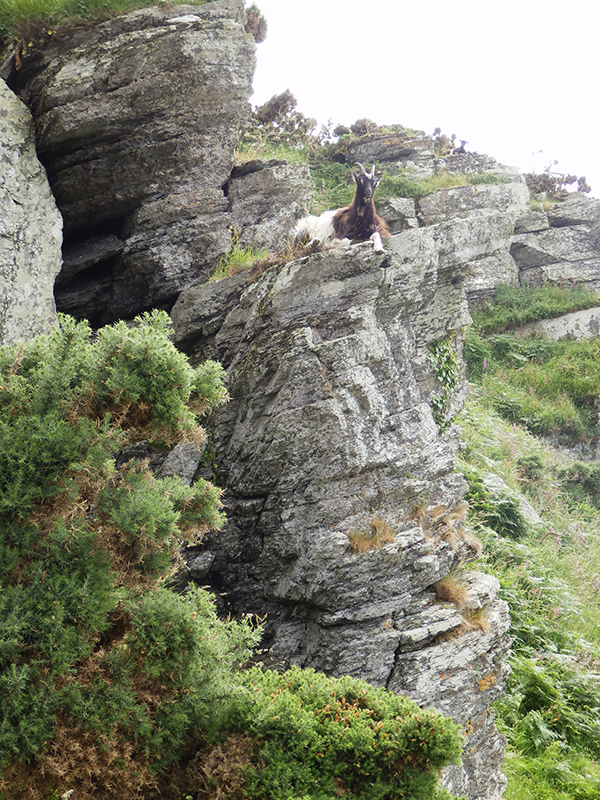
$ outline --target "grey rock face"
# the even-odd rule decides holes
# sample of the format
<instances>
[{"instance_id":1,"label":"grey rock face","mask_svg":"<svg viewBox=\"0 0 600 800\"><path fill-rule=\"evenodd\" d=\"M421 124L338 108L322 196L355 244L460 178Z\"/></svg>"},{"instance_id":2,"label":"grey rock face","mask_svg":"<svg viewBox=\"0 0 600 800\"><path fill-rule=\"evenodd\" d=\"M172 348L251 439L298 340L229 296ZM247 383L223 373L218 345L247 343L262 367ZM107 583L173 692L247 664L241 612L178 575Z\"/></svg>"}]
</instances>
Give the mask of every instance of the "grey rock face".
<instances>
[{"instance_id":1,"label":"grey rock face","mask_svg":"<svg viewBox=\"0 0 600 800\"><path fill-rule=\"evenodd\" d=\"M361 162L366 167L376 161L380 163L412 161L424 155L433 156L433 143L430 137L424 136L420 138L399 133L375 133L366 135L353 141L348 147L346 157L348 163Z\"/></svg>"},{"instance_id":2,"label":"grey rock face","mask_svg":"<svg viewBox=\"0 0 600 800\"><path fill-rule=\"evenodd\" d=\"M508 183L468 185L435 192L421 199L418 205L418 215L422 224L428 225L446 221L459 217L470 216L477 212L492 210L502 212L514 219L522 214L529 199L529 191L524 181L520 179Z\"/></svg>"},{"instance_id":3,"label":"grey rock face","mask_svg":"<svg viewBox=\"0 0 600 800\"><path fill-rule=\"evenodd\" d=\"M260 248L267 248L274 253L283 253L291 237L291 232L296 221L309 213L315 186L311 180L308 164L291 165L286 162L270 162L254 161L233 170L231 179L227 186L227 196L230 204L231 222L240 246L245 247L254 245Z\"/></svg>"},{"instance_id":4,"label":"grey rock face","mask_svg":"<svg viewBox=\"0 0 600 800\"><path fill-rule=\"evenodd\" d=\"M538 332L549 338L556 340L566 337L573 338L578 340L590 338L600 338L600 307L593 308L567 314L552 319L542 320L523 326L515 331L516 336L528 336L534 332Z\"/></svg>"},{"instance_id":5,"label":"grey rock face","mask_svg":"<svg viewBox=\"0 0 600 800\"><path fill-rule=\"evenodd\" d=\"M391 233L398 233L409 228L415 228L420 226L416 216L415 203L412 198L389 198L376 203L377 210L378 214L384 218L387 223Z\"/></svg>"},{"instance_id":6,"label":"grey rock face","mask_svg":"<svg viewBox=\"0 0 600 800\"><path fill-rule=\"evenodd\" d=\"M499 768L504 746L487 707L504 687L508 616L493 580L472 578L472 607L484 607L491 623L488 631L462 632L462 614L452 605L438 603L431 587L460 559L472 556L471 545L460 533L462 478L452 472L460 440L452 427L442 436L432 417L430 400L441 389L427 357L429 344L449 336L460 353L463 326L469 323L464 286L465 265L484 254L503 223L501 214L481 217L476 236L468 219L406 231L389 239L385 255L376 256L368 242L344 250L332 249L270 270L254 283L244 283L238 275L211 286L199 285L183 293L172 311L176 342L195 360L218 357L227 368L230 403L213 416L219 482L225 489L227 528L187 553L190 570L217 590L225 611L266 615L268 662L309 666L335 674L352 674L440 707L464 724L470 765L447 774L446 780L477 800L496 800L504 785ZM356 553L350 542L378 525L389 533L381 547ZM453 399L451 415L462 405L464 385Z\"/></svg>"},{"instance_id":7,"label":"grey rock face","mask_svg":"<svg viewBox=\"0 0 600 800\"><path fill-rule=\"evenodd\" d=\"M528 211L516 221L515 231L510 250L519 271L519 281L536 288L548 280L569 285L582 284L593 290L600 288L600 200L578 193L573 193L566 200L550 205L548 211Z\"/></svg>"},{"instance_id":8,"label":"grey rock face","mask_svg":"<svg viewBox=\"0 0 600 800\"><path fill-rule=\"evenodd\" d=\"M514 236L511 253L519 268L521 282L525 282L534 287L539 286L548 280L570 284L586 284L591 289L600 288L600 226L592 226L588 224L578 224L532 233L525 233Z\"/></svg>"},{"instance_id":9,"label":"grey rock face","mask_svg":"<svg viewBox=\"0 0 600 800\"><path fill-rule=\"evenodd\" d=\"M61 267L62 220L51 192L45 172L36 155L33 121L27 108L0 79L0 345L21 341L49 331L56 322L56 311L53 293L54 280Z\"/></svg>"},{"instance_id":10,"label":"grey rock face","mask_svg":"<svg viewBox=\"0 0 600 800\"><path fill-rule=\"evenodd\" d=\"M248 116L254 62L254 39L244 31L244 0L220 0L201 6L181 6L142 9L80 31L57 34L44 52L23 62L23 68L10 79L27 100L35 117L39 153L65 221L66 248L76 247L93 237L115 235L122 243L122 252L80 271L71 287L67 278L58 297L72 311L74 288L85 300L79 311L97 324L131 316L152 305L170 307L180 291L206 275L206 269L231 247L229 205L222 188L230 176L238 131Z\"/></svg>"},{"instance_id":11,"label":"grey rock face","mask_svg":"<svg viewBox=\"0 0 600 800\"><path fill-rule=\"evenodd\" d=\"M548 216L550 223L553 227L559 227L586 224L597 225L600 221L600 199L587 197L584 193L573 193L565 201L551 205L548 211Z\"/></svg>"},{"instance_id":12,"label":"grey rock face","mask_svg":"<svg viewBox=\"0 0 600 800\"><path fill-rule=\"evenodd\" d=\"M464 219L469 227L467 238L471 241L478 239L483 218L492 215L497 221L485 252L479 254L468 264L467 295L470 303L488 300L499 283L514 285L518 283L519 270L510 252L515 220L522 215L527 206L529 192L523 180L517 177L508 183L469 185L438 191L419 200L417 214L422 225L430 225L457 219ZM483 229L489 235L490 227L485 225ZM455 156L452 158L468 158L471 156Z\"/></svg>"},{"instance_id":13,"label":"grey rock face","mask_svg":"<svg viewBox=\"0 0 600 800\"><path fill-rule=\"evenodd\" d=\"M536 211L529 209L515 221L515 234L517 234L547 230L550 226L548 219L548 214L544 211Z\"/></svg>"}]
</instances>

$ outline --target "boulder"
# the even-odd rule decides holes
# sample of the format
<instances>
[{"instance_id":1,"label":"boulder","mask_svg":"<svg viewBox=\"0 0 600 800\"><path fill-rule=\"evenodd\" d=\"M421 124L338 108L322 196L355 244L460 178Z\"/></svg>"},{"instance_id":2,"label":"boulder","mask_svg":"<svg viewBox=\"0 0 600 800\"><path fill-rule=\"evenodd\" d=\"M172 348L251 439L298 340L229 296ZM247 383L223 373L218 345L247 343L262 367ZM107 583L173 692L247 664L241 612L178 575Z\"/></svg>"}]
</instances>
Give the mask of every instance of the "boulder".
<instances>
[{"instance_id":1,"label":"boulder","mask_svg":"<svg viewBox=\"0 0 600 800\"><path fill-rule=\"evenodd\" d=\"M376 202L377 213L385 219L391 233L398 233L409 228L414 228L419 227L415 209L415 203L413 198L398 198L392 197Z\"/></svg>"},{"instance_id":2,"label":"boulder","mask_svg":"<svg viewBox=\"0 0 600 800\"><path fill-rule=\"evenodd\" d=\"M547 212L528 209L523 215L519 216L515 223L515 234L544 231L548 229L550 225Z\"/></svg>"},{"instance_id":3,"label":"boulder","mask_svg":"<svg viewBox=\"0 0 600 800\"><path fill-rule=\"evenodd\" d=\"M588 197L584 194L578 192L570 194L564 201L550 205L548 212L548 218L552 227L560 227L584 224L590 224L595 226L600 224L600 199Z\"/></svg>"},{"instance_id":4,"label":"boulder","mask_svg":"<svg viewBox=\"0 0 600 800\"><path fill-rule=\"evenodd\" d=\"M255 246L259 248L266 248L275 253L284 252L290 240L292 230L298 219L309 214L314 190L308 164L289 164L285 161L255 162L234 169L226 190L231 212L231 221L237 241L241 247Z\"/></svg>"},{"instance_id":5,"label":"boulder","mask_svg":"<svg viewBox=\"0 0 600 800\"><path fill-rule=\"evenodd\" d=\"M514 219L522 214L529 200L529 191L523 179L518 179L507 183L466 185L438 191L424 197L418 203L417 215L424 226L489 211L501 212Z\"/></svg>"},{"instance_id":6,"label":"boulder","mask_svg":"<svg viewBox=\"0 0 600 800\"><path fill-rule=\"evenodd\" d=\"M600 307L596 307L567 314L551 319L540 320L536 322L529 323L514 331L515 335L522 337L528 336L535 332L539 333L549 338L556 340L567 337L579 340L590 338L600 338Z\"/></svg>"},{"instance_id":7,"label":"boulder","mask_svg":"<svg viewBox=\"0 0 600 800\"><path fill-rule=\"evenodd\" d=\"M375 133L367 134L350 142L346 149L346 162L351 163L360 162L369 170L372 163L401 163L425 157L433 158L433 143L430 137L423 135L419 137L400 132L394 133Z\"/></svg>"},{"instance_id":8,"label":"boulder","mask_svg":"<svg viewBox=\"0 0 600 800\"><path fill-rule=\"evenodd\" d=\"M39 334L48 333L56 322L56 310L53 292L55 278L61 268L62 219L50 190L45 170L37 158L33 121L27 108L0 78L0 297L0 344L8 344L29 339Z\"/></svg>"}]
</instances>

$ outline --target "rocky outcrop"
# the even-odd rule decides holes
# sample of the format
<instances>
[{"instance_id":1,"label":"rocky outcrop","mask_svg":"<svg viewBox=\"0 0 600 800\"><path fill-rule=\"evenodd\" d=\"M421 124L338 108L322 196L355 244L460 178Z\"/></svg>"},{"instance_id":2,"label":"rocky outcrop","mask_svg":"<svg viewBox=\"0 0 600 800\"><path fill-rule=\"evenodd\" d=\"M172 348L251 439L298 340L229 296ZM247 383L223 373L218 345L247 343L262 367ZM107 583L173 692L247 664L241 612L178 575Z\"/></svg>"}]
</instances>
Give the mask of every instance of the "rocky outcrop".
<instances>
[{"instance_id":1,"label":"rocky outcrop","mask_svg":"<svg viewBox=\"0 0 600 800\"><path fill-rule=\"evenodd\" d=\"M385 255L377 256L369 244L326 251L271 269L253 283L241 275L184 291L172 311L177 344L195 361L218 357L227 368L230 403L214 416L215 456L228 519L225 530L187 553L191 577L216 590L223 610L266 617L265 661L310 666L335 674L353 674L441 708L465 725L465 765L446 774L447 785L475 800L495 800L505 784L500 772L503 747L488 706L504 689L508 615L495 581L475 573L469 578L473 604L484 607L490 627L464 633L463 616L453 604L440 604L432 586L462 560L474 556L473 543L462 531L464 481L453 471L460 440L452 425L443 435L432 417L431 399L442 390L428 357L430 344L446 338L460 353L463 327L469 322L464 286L465 265L484 254L504 224L501 213L480 218L476 237L468 219L407 230L390 238ZM448 404L448 422L463 401L464 383Z\"/></svg>"},{"instance_id":2,"label":"rocky outcrop","mask_svg":"<svg viewBox=\"0 0 600 800\"><path fill-rule=\"evenodd\" d=\"M289 164L285 161L268 161L254 160L234 168L226 188L235 240L243 247L267 248L274 253L282 253L291 237L291 231L297 220L309 213L314 190L308 164Z\"/></svg>"},{"instance_id":3,"label":"rocky outcrop","mask_svg":"<svg viewBox=\"0 0 600 800\"><path fill-rule=\"evenodd\" d=\"M437 191L421 199L418 204L417 215L421 225L433 225L461 218L469 228L469 241L479 241L481 236L490 237L491 231L482 221L490 215L498 221L493 230L492 238L487 238L487 247L481 248L466 266L467 277L466 288L469 303L481 302L491 298L498 283L513 285L519 282L519 269L510 252L516 220L526 211L529 198L529 192L523 178L509 171L496 170L505 182L468 185ZM456 156L452 158L464 158L468 156Z\"/></svg>"},{"instance_id":4,"label":"rocky outcrop","mask_svg":"<svg viewBox=\"0 0 600 800\"><path fill-rule=\"evenodd\" d=\"M556 340L567 337L579 340L593 338L600 338L600 306L571 313L551 319L540 320L523 326L514 331L515 335L525 337L537 332L549 338Z\"/></svg>"},{"instance_id":5,"label":"rocky outcrop","mask_svg":"<svg viewBox=\"0 0 600 800\"><path fill-rule=\"evenodd\" d=\"M239 130L248 117L254 62L254 39L244 31L245 16L243 0L220 0L199 6L166 6L141 9L100 24L55 34L50 45L23 60L23 67L9 77L12 87L26 99L35 118L38 151L65 222L65 261L69 266L57 289L58 308L90 319L96 324L129 317L148 307L171 307L180 291L202 278L223 253L231 249L231 217L223 187L230 177ZM91 251L98 249L98 260L80 259L81 249Z\"/></svg>"},{"instance_id":6,"label":"rocky outcrop","mask_svg":"<svg viewBox=\"0 0 600 800\"><path fill-rule=\"evenodd\" d=\"M33 121L27 108L0 79L0 345L28 339L36 335L48 332L56 321L56 311L53 291L55 278L61 267L62 220L51 192L45 172L36 155Z\"/></svg>"},{"instance_id":7,"label":"rocky outcrop","mask_svg":"<svg viewBox=\"0 0 600 800\"><path fill-rule=\"evenodd\" d=\"M565 200L550 206L550 210L531 212L517 220L511 253L519 269L519 281L534 287L539 286L548 280L568 285L583 284L594 290L600 289L600 200L586 197L583 193L574 193Z\"/></svg>"}]
</instances>

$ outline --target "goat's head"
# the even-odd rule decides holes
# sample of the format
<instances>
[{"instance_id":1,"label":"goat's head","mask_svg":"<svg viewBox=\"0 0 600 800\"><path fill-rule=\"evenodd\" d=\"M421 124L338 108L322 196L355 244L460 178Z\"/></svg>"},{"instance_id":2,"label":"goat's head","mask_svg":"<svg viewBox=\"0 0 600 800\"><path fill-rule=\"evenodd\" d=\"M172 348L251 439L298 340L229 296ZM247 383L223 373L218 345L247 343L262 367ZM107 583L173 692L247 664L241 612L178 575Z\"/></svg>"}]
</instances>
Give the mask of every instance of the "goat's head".
<instances>
[{"instance_id":1,"label":"goat's head","mask_svg":"<svg viewBox=\"0 0 600 800\"><path fill-rule=\"evenodd\" d=\"M375 188L379 183L381 178L375 176L375 165L373 165L370 173L367 172L363 165L358 162L359 172L352 172L353 178L357 186L355 200L360 215L363 212L365 207L372 201Z\"/></svg>"}]
</instances>

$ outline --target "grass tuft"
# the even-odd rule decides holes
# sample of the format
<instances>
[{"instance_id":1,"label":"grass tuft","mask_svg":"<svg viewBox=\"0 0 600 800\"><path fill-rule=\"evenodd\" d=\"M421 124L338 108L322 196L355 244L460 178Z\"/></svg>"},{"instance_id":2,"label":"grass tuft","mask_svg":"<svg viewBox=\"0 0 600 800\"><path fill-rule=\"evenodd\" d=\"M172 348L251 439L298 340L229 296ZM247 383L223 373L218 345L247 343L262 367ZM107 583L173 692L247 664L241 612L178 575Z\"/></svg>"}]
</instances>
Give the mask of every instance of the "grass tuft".
<instances>
[{"instance_id":1,"label":"grass tuft","mask_svg":"<svg viewBox=\"0 0 600 800\"><path fill-rule=\"evenodd\" d=\"M363 553L379 549L385 544L392 543L395 537L394 531L388 522L379 516L375 516L368 521L365 526L355 530L352 530L347 534L350 541L350 550L354 553Z\"/></svg>"}]
</instances>

